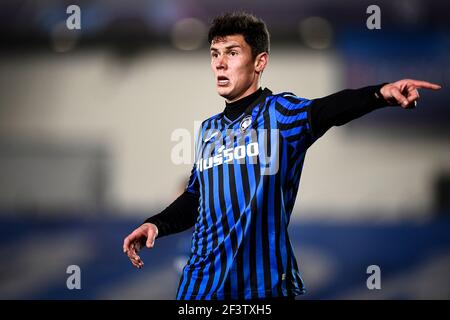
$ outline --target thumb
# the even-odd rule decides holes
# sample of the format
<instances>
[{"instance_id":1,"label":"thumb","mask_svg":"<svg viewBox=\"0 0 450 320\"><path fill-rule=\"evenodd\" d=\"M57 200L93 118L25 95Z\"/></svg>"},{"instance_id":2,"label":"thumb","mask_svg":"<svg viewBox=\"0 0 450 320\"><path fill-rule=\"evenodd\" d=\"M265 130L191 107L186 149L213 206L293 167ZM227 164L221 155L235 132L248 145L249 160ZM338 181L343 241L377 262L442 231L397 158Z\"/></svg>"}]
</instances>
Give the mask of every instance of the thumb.
<instances>
[{"instance_id":1,"label":"thumb","mask_svg":"<svg viewBox=\"0 0 450 320\"><path fill-rule=\"evenodd\" d=\"M155 235L157 235L153 232L152 232L149 230L146 243L147 248L152 248L154 245L155 239Z\"/></svg>"}]
</instances>

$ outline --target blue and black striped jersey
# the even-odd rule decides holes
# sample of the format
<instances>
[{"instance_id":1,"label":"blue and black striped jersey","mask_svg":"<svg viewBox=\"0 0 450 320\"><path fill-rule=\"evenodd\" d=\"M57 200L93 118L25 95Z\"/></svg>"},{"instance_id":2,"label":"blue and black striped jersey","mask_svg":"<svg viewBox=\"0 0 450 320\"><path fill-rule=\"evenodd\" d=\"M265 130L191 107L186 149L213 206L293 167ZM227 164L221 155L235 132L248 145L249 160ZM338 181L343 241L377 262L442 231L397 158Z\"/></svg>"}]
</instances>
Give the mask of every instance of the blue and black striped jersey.
<instances>
[{"instance_id":1,"label":"blue and black striped jersey","mask_svg":"<svg viewBox=\"0 0 450 320\"><path fill-rule=\"evenodd\" d=\"M233 121L221 113L204 121L199 132L196 147L196 159L187 188L188 192L199 194L199 212L192 237L190 257L182 272L176 299L251 299L301 295L305 290L287 230L297 193L306 151L317 138L311 130L310 116L311 100L301 98L289 93L274 94L265 88L262 94L240 117Z\"/></svg>"},{"instance_id":2,"label":"blue and black striped jersey","mask_svg":"<svg viewBox=\"0 0 450 320\"><path fill-rule=\"evenodd\" d=\"M382 84L358 89L346 89L319 99L307 100L288 93L274 95L268 90L260 91L227 106L223 112L203 122L196 144L196 160L185 192L163 211L144 221L158 226L158 238L182 231L195 226L192 240L190 257L182 273L177 294L178 299L266 298L298 295L305 291L287 231L298 188L306 151L310 145L333 126L339 126L389 104L380 94Z\"/></svg>"}]
</instances>

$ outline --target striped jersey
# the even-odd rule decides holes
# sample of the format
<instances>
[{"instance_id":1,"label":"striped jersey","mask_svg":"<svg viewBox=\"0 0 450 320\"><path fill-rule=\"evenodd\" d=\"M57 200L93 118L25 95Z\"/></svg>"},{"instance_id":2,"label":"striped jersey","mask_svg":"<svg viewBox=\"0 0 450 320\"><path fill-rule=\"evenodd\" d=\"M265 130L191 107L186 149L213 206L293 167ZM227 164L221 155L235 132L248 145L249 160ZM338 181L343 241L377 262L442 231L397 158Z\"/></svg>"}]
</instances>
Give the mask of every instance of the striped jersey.
<instances>
[{"instance_id":1,"label":"striped jersey","mask_svg":"<svg viewBox=\"0 0 450 320\"><path fill-rule=\"evenodd\" d=\"M200 128L196 144L195 161L186 191L199 195L198 217L194 227L189 258L182 272L178 288L177 299L252 299L301 295L305 290L288 233L288 226L297 193L306 151L318 137L314 137L311 129L310 116L311 100L298 97L290 93L273 94L266 87L258 99L249 106L242 115L233 121L221 113L205 120Z\"/></svg>"}]
</instances>

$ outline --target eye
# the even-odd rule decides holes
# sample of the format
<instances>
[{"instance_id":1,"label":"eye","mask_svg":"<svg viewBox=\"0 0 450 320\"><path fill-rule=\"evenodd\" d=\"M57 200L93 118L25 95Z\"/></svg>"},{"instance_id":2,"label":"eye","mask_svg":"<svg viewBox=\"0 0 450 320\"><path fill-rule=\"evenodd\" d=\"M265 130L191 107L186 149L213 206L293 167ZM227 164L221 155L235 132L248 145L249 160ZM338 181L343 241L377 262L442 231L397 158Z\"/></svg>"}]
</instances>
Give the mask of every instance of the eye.
<instances>
[{"instance_id":1,"label":"eye","mask_svg":"<svg viewBox=\"0 0 450 320\"><path fill-rule=\"evenodd\" d=\"M231 56L235 56L239 53L236 51L231 51L230 54Z\"/></svg>"},{"instance_id":2,"label":"eye","mask_svg":"<svg viewBox=\"0 0 450 320\"><path fill-rule=\"evenodd\" d=\"M217 58L218 57L218 53L214 52L212 52L211 55L212 58Z\"/></svg>"}]
</instances>

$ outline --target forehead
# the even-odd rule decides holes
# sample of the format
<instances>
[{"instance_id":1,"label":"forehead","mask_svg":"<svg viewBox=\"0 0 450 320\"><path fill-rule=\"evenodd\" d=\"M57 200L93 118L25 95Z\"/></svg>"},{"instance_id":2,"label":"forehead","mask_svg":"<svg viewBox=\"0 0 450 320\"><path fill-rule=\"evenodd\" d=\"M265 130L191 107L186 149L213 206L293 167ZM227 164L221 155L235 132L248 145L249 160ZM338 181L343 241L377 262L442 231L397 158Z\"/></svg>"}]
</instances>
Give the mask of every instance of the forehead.
<instances>
[{"instance_id":1,"label":"forehead","mask_svg":"<svg viewBox=\"0 0 450 320\"><path fill-rule=\"evenodd\" d=\"M230 35L222 37L218 37L214 38L211 42L211 48L217 48L224 47L233 46L237 45L244 48L244 47L248 46L243 36L239 34L240 35Z\"/></svg>"}]
</instances>

